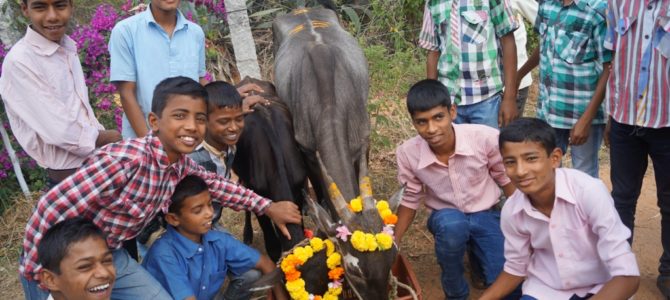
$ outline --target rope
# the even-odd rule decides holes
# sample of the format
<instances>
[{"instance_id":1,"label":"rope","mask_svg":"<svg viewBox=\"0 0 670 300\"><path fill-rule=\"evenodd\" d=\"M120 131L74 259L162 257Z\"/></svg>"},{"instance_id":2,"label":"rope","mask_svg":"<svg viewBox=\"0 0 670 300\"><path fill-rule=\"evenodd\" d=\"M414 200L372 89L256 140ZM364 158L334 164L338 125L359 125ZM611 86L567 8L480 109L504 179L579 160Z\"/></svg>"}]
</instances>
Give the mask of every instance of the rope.
<instances>
[{"instance_id":1,"label":"rope","mask_svg":"<svg viewBox=\"0 0 670 300\"><path fill-rule=\"evenodd\" d=\"M388 298L392 300L397 298L397 291L398 287L404 288L406 290L411 294L413 300L418 300L417 294L416 293L413 289L413 288L399 281L398 280L393 274L389 274L392 276L390 278L391 290Z\"/></svg>"}]
</instances>

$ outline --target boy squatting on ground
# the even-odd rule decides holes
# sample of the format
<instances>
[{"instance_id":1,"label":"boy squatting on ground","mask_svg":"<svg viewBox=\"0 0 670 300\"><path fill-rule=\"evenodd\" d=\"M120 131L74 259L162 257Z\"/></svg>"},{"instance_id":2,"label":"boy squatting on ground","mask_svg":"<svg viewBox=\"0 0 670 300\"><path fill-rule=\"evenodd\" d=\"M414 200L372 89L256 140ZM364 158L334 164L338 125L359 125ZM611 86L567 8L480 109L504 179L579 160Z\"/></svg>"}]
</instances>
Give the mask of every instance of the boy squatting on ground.
<instances>
[{"instance_id":1,"label":"boy squatting on ground","mask_svg":"<svg viewBox=\"0 0 670 300\"><path fill-rule=\"evenodd\" d=\"M485 291L481 299L498 299L523 282L523 299L628 299L636 292L639 284L639 272L634 254L627 241L631 234L630 230L621 222L607 188L600 180L574 169L559 168L562 154L556 143L554 129L541 119L521 118L501 130L499 144L507 174L518 190L508 199L503 208L501 218L501 227L505 237L505 268L493 285Z\"/></svg>"},{"instance_id":2,"label":"boy squatting on ground","mask_svg":"<svg viewBox=\"0 0 670 300\"><path fill-rule=\"evenodd\" d=\"M120 133L115 130L105 130L95 117L89 102L88 93L75 42L65 34L73 11L72 0L22 0L21 5L22 12L30 21L25 36L12 47L4 61L0 86L0 90L10 124L15 137L26 153L48 172L48 185L53 186L74 172L96 148L121 139Z\"/></svg>"},{"instance_id":3,"label":"boy squatting on ground","mask_svg":"<svg viewBox=\"0 0 670 300\"><path fill-rule=\"evenodd\" d=\"M507 0L428 0L424 10L423 23L419 39L419 46L428 50L427 63L427 78L440 80L449 90L452 103L459 106L455 123L461 124L466 123L484 124L496 128L503 126L517 117L516 102L517 87L516 82L517 65L516 46L513 33L518 26L512 10Z\"/></svg>"},{"instance_id":4,"label":"boy squatting on ground","mask_svg":"<svg viewBox=\"0 0 670 300\"><path fill-rule=\"evenodd\" d=\"M183 77L165 79L156 88L149 122L153 131L146 137L122 141L101 148L74 174L52 189L39 200L34 211L27 224L20 265L21 279L27 299L46 299L46 293L38 288L36 281L41 268L37 260L37 247L44 232L61 220L76 216L82 216L91 220L107 234L107 240L114 256L114 262L117 272L117 280L112 293L116 299L165 299L170 297L157 281L132 259L121 246L124 241L134 238L159 211L167 212L175 185L187 175L196 175L207 181L213 201L236 210L246 209L258 214L267 214L286 235L286 223L300 223L301 217L296 205L287 201L275 202L257 195L251 191L205 170L185 155L193 151L204 135L207 117L207 92L197 81Z\"/></svg>"},{"instance_id":5,"label":"boy squatting on ground","mask_svg":"<svg viewBox=\"0 0 670 300\"><path fill-rule=\"evenodd\" d=\"M522 76L540 64L540 91L538 102L537 117L549 123L556 131L558 145L564 153L570 148L573 167L598 179L599 173L598 154L602 143L606 120L602 105L613 52L605 48L606 22L605 16L607 4L607 0L541 0L534 30L540 35L540 44L526 64L521 67L518 75Z\"/></svg>"},{"instance_id":6,"label":"boy squatting on ground","mask_svg":"<svg viewBox=\"0 0 670 300\"><path fill-rule=\"evenodd\" d=\"M76 217L71 219L67 219L55 225L46 231L38 248L38 261L43 267L40 272L40 282L51 292L49 300L99 300L110 299L113 286L116 278L116 274L111 251L108 247L103 233L94 223L81 217Z\"/></svg>"},{"instance_id":7,"label":"boy squatting on ground","mask_svg":"<svg viewBox=\"0 0 670 300\"><path fill-rule=\"evenodd\" d=\"M212 229L214 212L207 185L200 177L189 175L180 182L175 189L170 206L165 218L168 224L166 232L152 245L143 263L148 272L154 276L171 295L176 300L249 299L252 294L248 290L253 282L240 287L237 295L225 295L221 287L228 272L239 276L251 269L256 269L265 274L273 271L276 267L269 257L262 255L256 250L242 243L228 233ZM274 295L280 299L288 299L280 283L273 288Z\"/></svg>"},{"instance_id":8,"label":"boy squatting on ground","mask_svg":"<svg viewBox=\"0 0 670 300\"><path fill-rule=\"evenodd\" d=\"M505 174L497 143L498 131L488 126L475 124L451 124L456 115L456 106L452 105L448 89L437 80L428 79L419 82L410 88L407 97L407 107L418 135L397 147L398 181L408 185L398 210L398 222L396 228L396 239L398 243L412 221L422 199L427 207L433 210L426 225L435 238L435 248L436 256L442 270L441 281L444 292L448 299L467 299L469 294L468 284L464 278L463 256L469 242L473 244L473 254L480 262L487 285L491 284L502 270L504 261L503 252L504 239L499 224L499 212L493 207L499 202L500 186L509 197L515 189Z\"/></svg>"}]
</instances>

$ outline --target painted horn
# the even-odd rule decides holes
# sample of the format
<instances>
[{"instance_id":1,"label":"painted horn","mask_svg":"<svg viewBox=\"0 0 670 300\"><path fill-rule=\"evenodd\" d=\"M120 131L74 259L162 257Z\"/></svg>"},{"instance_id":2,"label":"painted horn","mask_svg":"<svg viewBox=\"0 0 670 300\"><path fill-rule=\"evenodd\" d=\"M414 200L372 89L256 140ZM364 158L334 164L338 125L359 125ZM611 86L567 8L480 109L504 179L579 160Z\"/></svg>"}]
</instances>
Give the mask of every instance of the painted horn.
<instances>
[{"instance_id":1,"label":"painted horn","mask_svg":"<svg viewBox=\"0 0 670 300\"><path fill-rule=\"evenodd\" d=\"M408 183L404 183L402 187L392 195L389 199L389 206L392 211L396 211L396 210L402 199L406 188Z\"/></svg>"},{"instance_id":2,"label":"painted horn","mask_svg":"<svg viewBox=\"0 0 670 300\"><path fill-rule=\"evenodd\" d=\"M375 201L373 195L370 177L368 175L367 160L365 159L365 155L361 155L359 166L359 183L360 195L363 201L363 210L375 209Z\"/></svg>"},{"instance_id":3,"label":"painted horn","mask_svg":"<svg viewBox=\"0 0 670 300\"><path fill-rule=\"evenodd\" d=\"M321 159L320 155L317 150L317 159L323 176L326 182L329 196L330 200L338 215L341 220L345 223L353 217L353 215L348 206L348 202L344 198L336 184L333 180L329 175Z\"/></svg>"}]
</instances>

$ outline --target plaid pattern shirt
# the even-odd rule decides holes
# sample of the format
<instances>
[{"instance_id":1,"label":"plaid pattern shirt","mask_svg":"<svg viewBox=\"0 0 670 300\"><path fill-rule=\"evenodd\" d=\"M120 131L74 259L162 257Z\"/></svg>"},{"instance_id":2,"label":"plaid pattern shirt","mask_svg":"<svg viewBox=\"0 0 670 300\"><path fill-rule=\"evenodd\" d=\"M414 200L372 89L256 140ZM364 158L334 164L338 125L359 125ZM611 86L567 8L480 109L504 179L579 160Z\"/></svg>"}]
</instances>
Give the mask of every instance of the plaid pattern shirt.
<instances>
[{"instance_id":1,"label":"plaid pattern shirt","mask_svg":"<svg viewBox=\"0 0 670 300\"><path fill-rule=\"evenodd\" d=\"M540 50L540 90L537 114L538 118L545 120L554 128L569 129L573 127L585 111L596 89L599 78L603 70L602 64L612 60L612 52L604 47L607 26L605 16L607 4L606 0L574 0L572 4L563 7L563 0L541 0L535 25L535 29L541 35ZM601 106L591 124L605 124L606 119Z\"/></svg>"},{"instance_id":2,"label":"plaid pattern shirt","mask_svg":"<svg viewBox=\"0 0 670 300\"><path fill-rule=\"evenodd\" d=\"M438 78L449 90L454 104L461 105L475 104L487 99L502 91L504 85L502 67L502 58L498 39L518 28L518 24L513 12L507 0L427 0L424 11L423 24L419 39L419 46L428 50L440 52L438 64ZM460 16L460 20L451 20L453 1L458 1L459 12L454 16ZM460 39L459 43L454 43L453 38Z\"/></svg>"},{"instance_id":3,"label":"plaid pattern shirt","mask_svg":"<svg viewBox=\"0 0 670 300\"><path fill-rule=\"evenodd\" d=\"M52 226L67 218L82 216L91 220L106 233L108 245L112 248L121 248L122 242L137 236L148 223L160 212L166 212L170 204L170 198L177 183L187 175L196 175L202 177L208 184L212 200L224 206L237 210L247 209L261 215L271 201L241 186L232 183L214 173L208 172L185 155L172 165L158 138L150 134L143 138L128 140L106 146L96 151L78 171L45 194L38 202L26 227L20 266L20 272L28 279L37 279L37 275L41 268L37 261L37 247L43 234Z\"/></svg>"},{"instance_id":4,"label":"plaid pattern shirt","mask_svg":"<svg viewBox=\"0 0 670 300\"><path fill-rule=\"evenodd\" d=\"M606 99L608 104L608 112L616 122L625 124L653 128L659 128L670 127L670 0L609 0L608 11L608 29L605 47L615 51L610 78L608 82Z\"/></svg>"}]
</instances>

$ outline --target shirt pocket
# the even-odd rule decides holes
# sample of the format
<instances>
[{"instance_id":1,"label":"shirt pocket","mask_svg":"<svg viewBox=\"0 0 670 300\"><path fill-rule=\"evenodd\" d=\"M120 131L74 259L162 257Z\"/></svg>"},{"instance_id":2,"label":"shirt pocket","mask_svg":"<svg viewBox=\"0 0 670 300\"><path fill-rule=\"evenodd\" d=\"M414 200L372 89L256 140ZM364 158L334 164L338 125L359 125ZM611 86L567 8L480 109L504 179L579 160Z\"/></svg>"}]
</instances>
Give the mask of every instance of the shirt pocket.
<instances>
[{"instance_id":1,"label":"shirt pocket","mask_svg":"<svg viewBox=\"0 0 670 300\"><path fill-rule=\"evenodd\" d=\"M658 37L654 39L654 46L657 51L666 59L670 59L670 16L661 16L659 18L657 32Z\"/></svg>"},{"instance_id":2,"label":"shirt pocket","mask_svg":"<svg viewBox=\"0 0 670 300\"><path fill-rule=\"evenodd\" d=\"M595 52L591 45L592 43L589 38L589 35L582 32L568 32L564 30L558 30L555 45L555 52L561 59L570 64L578 64L591 61L595 59Z\"/></svg>"},{"instance_id":3,"label":"shirt pocket","mask_svg":"<svg viewBox=\"0 0 670 300\"><path fill-rule=\"evenodd\" d=\"M633 17L622 17L618 20L616 25L614 29L619 36L625 36L629 31L629 30L636 21L636 16L631 16Z\"/></svg>"},{"instance_id":4,"label":"shirt pocket","mask_svg":"<svg viewBox=\"0 0 670 300\"><path fill-rule=\"evenodd\" d=\"M478 10L476 11L464 11L461 13L462 27L461 31L462 33L462 40L467 43L480 44L486 41L488 36L488 30L489 16L487 11L483 10Z\"/></svg>"}]
</instances>

